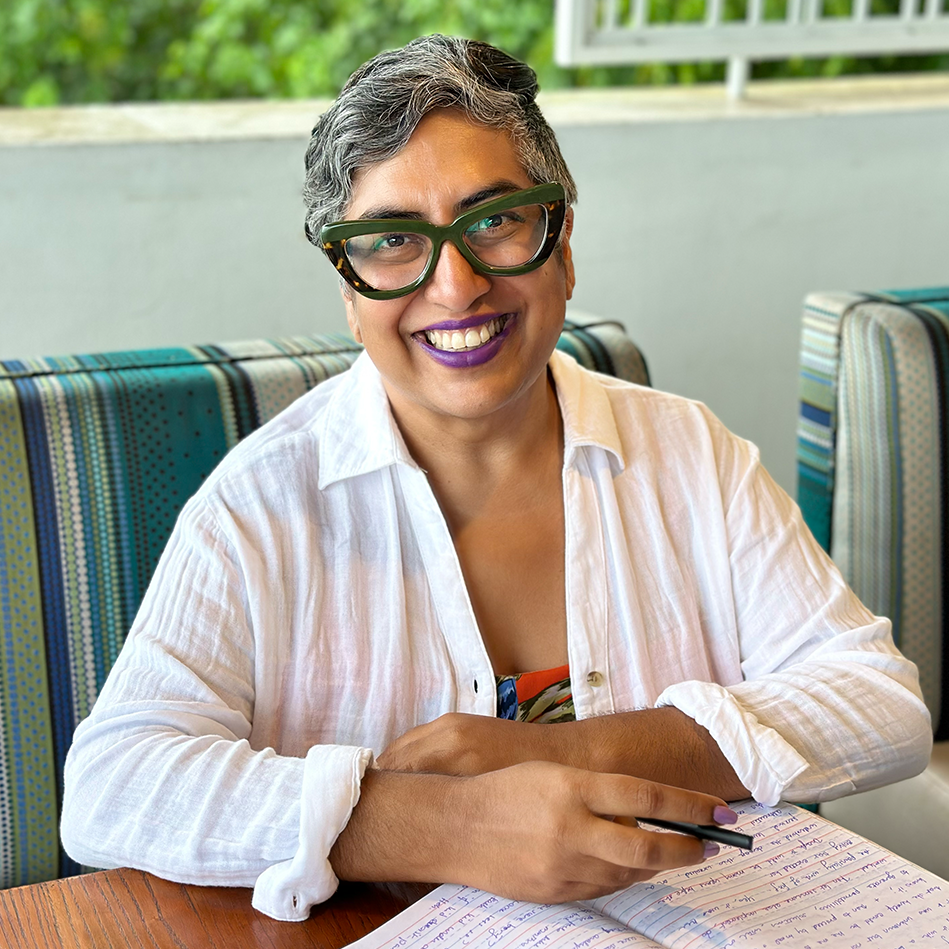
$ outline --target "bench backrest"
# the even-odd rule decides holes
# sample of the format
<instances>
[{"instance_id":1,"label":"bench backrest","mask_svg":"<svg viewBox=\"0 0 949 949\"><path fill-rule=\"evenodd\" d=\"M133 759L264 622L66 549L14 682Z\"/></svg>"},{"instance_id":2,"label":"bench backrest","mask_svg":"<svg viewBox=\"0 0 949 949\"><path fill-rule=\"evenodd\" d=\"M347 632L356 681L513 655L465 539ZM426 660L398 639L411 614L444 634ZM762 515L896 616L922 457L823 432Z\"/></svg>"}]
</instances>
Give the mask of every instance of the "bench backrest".
<instances>
[{"instance_id":1,"label":"bench backrest","mask_svg":"<svg viewBox=\"0 0 949 949\"><path fill-rule=\"evenodd\" d=\"M949 287L872 293L814 293L805 299L800 364L800 410L798 432L798 500L810 528L841 569L849 584L872 611L891 618L897 644L919 667L923 693L932 715L936 739L949 739L949 369Z\"/></svg>"}]
</instances>

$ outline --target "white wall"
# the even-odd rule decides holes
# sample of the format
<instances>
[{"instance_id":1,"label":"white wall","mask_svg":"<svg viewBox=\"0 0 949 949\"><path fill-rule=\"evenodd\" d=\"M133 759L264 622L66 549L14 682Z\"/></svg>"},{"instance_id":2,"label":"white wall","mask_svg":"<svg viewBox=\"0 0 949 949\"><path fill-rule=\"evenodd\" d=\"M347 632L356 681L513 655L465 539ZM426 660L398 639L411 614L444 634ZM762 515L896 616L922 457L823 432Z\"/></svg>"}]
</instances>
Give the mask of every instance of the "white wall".
<instances>
[{"instance_id":1,"label":"white wall","mask_svg":"<svg viewBox=\"0 0 949 949\"><path fill-rule=\"evenodd\" d=\"M949 284L949 77L930 78L927 85L812 84L755 88L745 106L729 109L718 90L551 96L545 104L580 189L574 245L578 274L576 308L621 319L647 355L655 385L703 400L734 430L758 443L767 467L793 493L799 301L811 289L860 289ZM31 131L23 114L0 110L0 358L179 344L344 329L333 271L303 236L299 193L306 134L319 104L294 104L282 128L214 130L214 106L191 112L189 131L155 132L163 111L153 110L146 135L114 129L107 111L58 110L39 117ZM247 108L266 115L266 103Z\"/></svg>"}]
</instances>

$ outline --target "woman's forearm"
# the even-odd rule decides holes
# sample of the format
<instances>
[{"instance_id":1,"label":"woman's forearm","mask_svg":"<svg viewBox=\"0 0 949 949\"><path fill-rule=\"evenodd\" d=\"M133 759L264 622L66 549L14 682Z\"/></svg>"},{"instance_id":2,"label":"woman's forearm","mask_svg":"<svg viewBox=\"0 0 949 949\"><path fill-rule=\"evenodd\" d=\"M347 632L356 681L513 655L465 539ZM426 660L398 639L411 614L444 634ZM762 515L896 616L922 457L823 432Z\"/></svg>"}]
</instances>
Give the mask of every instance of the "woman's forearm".
<instances>
[{"instance_id":1,"label":"woman's forearm","mask_svg":"<svg viewBox=\"0 0 949 949\"><path fill-rule=\"evenodd\" d=\"M676 708L664 707L612 714L551 727L550 738L560 745L564 762L597 771L627 774L662 783L715 795L727 800L738 800L748 797L749 793L707 730Z\"/></svg>"},{"instance_id":2,"label":"woman's forearm","mask_svg":"<svg viewBox=\"0 0 949 949\"><path fill-rule=\"evenodd\" d=\"M477 775L529 761L546 761L601 773L624 774L665 784L699 791L731 801L750 796L708 732L681 711L670 707L612 714L575 722L552 724L529 724L454 712L412 729L391 744L376 760L380 768L399 771L439 773L449 775Z\"/></svg>"}]
</instances>

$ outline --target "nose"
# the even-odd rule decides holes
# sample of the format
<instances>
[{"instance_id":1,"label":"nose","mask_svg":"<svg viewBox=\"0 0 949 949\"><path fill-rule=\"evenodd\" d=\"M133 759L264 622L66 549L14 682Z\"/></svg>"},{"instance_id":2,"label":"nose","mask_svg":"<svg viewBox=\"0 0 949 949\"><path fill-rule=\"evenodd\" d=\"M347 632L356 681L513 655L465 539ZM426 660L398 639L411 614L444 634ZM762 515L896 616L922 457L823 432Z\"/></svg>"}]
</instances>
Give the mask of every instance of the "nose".
<instances>
[{"instance_id":1,"label":"nose","mask_svg":"<svg viewBox=\"0 0 949 949\"><path fill-rule=\"evenodd\" d=\"M450 241L446 240L442 245L434 271L424 287L425 299L453 311L462 311L468 309L476 299L488 291L491 285L489 277L475 271L456 246Z\"/></svg>"}]
</instances>

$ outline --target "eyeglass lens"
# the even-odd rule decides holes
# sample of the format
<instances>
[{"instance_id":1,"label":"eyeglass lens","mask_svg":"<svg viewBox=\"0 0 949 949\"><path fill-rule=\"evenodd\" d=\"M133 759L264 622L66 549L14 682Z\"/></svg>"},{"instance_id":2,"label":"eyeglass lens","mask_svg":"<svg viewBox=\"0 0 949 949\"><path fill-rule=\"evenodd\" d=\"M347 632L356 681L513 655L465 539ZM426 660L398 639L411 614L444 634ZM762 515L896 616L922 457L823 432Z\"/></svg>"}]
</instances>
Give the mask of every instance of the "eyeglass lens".
<instances>
[{"instance_id":1,"label":"eyeglass lens","mask_svg":"<svg viewBox=\"0 0 949 949\"><path fill-rule=\"evenodd\" d=\"M343 246L350 265L361 280L380 290L397 290L409 286L417 280L429 265L433 251L432 241L427 235L394 230L363 234L348 238ZM543 246L547 233L547 208L540 204L505 209L491 214L470 225L463 233L465 245L479 261L492 268L514 268L529 262Z\"/></svg>"}]
</instances>

